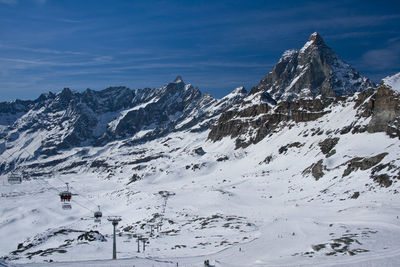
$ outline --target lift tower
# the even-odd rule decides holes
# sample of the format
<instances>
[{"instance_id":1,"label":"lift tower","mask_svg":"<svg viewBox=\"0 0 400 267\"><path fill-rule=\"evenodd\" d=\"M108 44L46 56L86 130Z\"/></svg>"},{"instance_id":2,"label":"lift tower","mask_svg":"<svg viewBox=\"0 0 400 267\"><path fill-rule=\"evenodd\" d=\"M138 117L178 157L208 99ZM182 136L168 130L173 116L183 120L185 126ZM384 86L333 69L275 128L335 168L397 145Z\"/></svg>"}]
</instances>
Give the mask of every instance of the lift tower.
<instances>
[{"instance_id":1,"label":"lift tower","mask_svg":"<svg viewBox=\"0 0 400 267\"><path fill-rule=\"evenodd\" d=\"M120 220L121 222L121 217L119 216L110 216L106 219L111 222L112 222L113 228L113 256L112 258L113 260L116 259L116 227L118 224Z\"/></svg>"}]
</instances>

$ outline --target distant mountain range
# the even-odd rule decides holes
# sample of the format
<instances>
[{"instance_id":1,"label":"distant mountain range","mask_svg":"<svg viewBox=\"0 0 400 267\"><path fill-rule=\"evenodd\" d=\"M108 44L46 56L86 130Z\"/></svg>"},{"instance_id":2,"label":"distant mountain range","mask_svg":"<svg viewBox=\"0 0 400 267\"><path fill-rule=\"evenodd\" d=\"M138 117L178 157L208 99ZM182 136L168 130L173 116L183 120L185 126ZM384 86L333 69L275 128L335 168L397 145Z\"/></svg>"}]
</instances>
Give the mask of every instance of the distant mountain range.
<instances>
[{"instance_id":1,"label":"distant mountain range","mask_svg":"<svg viewBox=\"0 0 400 267\"><path fill-rule=\"evenodd\" d=\"M156 139L177 131L209 131L208 140L217 141L227 136L235 138L237 147L245 147L258 142L278 129L279 125L284 122L305 122L315 120L332 111L332 107L341 101L348 101L348 97L357 94L354 107L358 114L350 128L358 127L356 131L385 131L391 136L398 137L398 99L394 96L398 91L399 74L386 78L379 88L370 80L357 72L349 65L339 58L333 50L326 45L319 33L313 33L301 50L289 50L284 52L277 65L248 93L242 86L223 98L218 100L194 87L190 84L185 84L180 75L174 81L159 88L147 88L134 90L124 87L111 87L101 91L87 90L79 93L66 88L57 94L51 93L43 94L36 100L24 101L0 102L0 155L8 159L1 165L1 172L10 171L16 163L36 158L40 156L52 156L74 147L95 146L102 146L118 140L128 145L132 145ZM357 122L367 117L372 119L368 125L357 126ZM361 100L371 99L369 104L361 104Z\"/></svg>"}]
</instances>

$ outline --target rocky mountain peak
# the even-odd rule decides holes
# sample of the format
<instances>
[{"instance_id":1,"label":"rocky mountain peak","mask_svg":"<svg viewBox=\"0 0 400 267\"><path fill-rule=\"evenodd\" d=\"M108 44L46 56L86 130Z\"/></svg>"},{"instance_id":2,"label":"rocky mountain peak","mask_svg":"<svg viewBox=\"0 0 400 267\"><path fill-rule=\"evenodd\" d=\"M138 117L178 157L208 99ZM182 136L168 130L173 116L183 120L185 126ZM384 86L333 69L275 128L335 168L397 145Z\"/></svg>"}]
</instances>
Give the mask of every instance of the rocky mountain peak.
<instances>
[{"instance_id":1,"label":"rocky mountain peak","mask_svg":"<svg viewBox=\"0 0 400 267\"><path fill-rule=\"evenodd\" d=\"M326 97L342 96L352 94L366 89L372 87L376 87L374 83L354 70L351 66L339 58L337 54L329 47L325 43L319 34L316 32L311 34L308 40L300 50L289 50L285 51L277 64L260 82L256 87L252 89L251 94L263 92L269 95L276 101L280 101L315 98L319 96Z\"/></svg>"},{"instance_id":2,"label":"rocky mountain peak","mask_svg":"<svg viewBox=\"0 0 400 267\"><path fill-rule=\"evenodd\" d=\"M312 34L311 34L308 40L300 50L299 49L300 54L307 54L312 53L313 50L321 50L319 51L325 54L335 54L335 52L330 48L326 45L323 39L319 33L315 32Z\"/></svg>"},{"instance_id":3,"label":"rocky mountain peak","mask_svg":"<svg viewBox=\"0 0 400 267\"><path fill-rule=\"evenodd\" d=\"M178 75L173 82L176 83L184 83L184 82L181 76L179 75Z\"/></svg>"},{"instance_id":4,"label":"rocky mountain peak","mask_svg":"<svg viewBox=\"0 0 400 267\"><path fill-rule=\"evenodd\" d=\"M241 95L246 95L247 93L247 89L246 91L245 87L241 86L236 88L231 92L231 94L238 95L238 94Z\"/></svg>"},{"instance_id":5,"label":"rocky mountain peak","mask_svg":"<svg viewBox=\"0 0 400 267\"><path fill-rule=\"evenodd\" d=\"M311 34L308 40L309 41L313 42L316 45L326 45L323 40L321 36L318 32L315 32Z\"/></svg>"}]
</instances>

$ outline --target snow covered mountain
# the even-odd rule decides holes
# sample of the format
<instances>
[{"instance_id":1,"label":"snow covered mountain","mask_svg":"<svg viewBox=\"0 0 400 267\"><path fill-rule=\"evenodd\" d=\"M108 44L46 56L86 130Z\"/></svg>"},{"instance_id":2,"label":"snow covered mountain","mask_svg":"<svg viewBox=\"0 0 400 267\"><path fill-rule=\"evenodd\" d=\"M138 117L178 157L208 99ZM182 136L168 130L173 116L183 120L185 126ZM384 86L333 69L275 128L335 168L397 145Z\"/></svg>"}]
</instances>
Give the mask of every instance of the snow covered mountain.
<instances>
[{"instance_id":1,"label":"snow covered mountain","mask_svg":"<svg viewBox=\"0 0 400 267\"><path fill-rule=\"evenodd\" d=\"M279 129L282 124L313 121L332 111L335 105L348 99L357 92L374 92L375 84L357 72L350 66L339 58L333 50L326 45L318 33L313 33L305 45L299 50L290 50L285 52L277 64L260 82L243 101L221 115L217 124L212 126L209 136L211 140L217 141L227 136L236 139L236 147L243 147L257 143ZM369 115L373 114L372 110Z\"/></svg>"},{"instance_id":2,"label":"snow covered mountain","mask_svg":"<svg viewBox=\"0 0 400 267\"><path fill-rule=\"evenodd\" d=\"M260 82L256 87L252 89L252 93L256 93L261 91L267 93L276 101L283 100L289 100L303 98L312 98L320 95L324 97L340 96L352 94L375 86L373 82L358 73L349 65L339 58L333 50L325 44L321 36L316 32L309 37L309 39L300 50L289 50L284 52L278 63Z\"/></svg>"},{"instance_id":3,"label":"snow covered mountain","mask_svg":"<svg viewBox=\"0 0 400 267\"><path fill-rule=\"evenodd\" d=\"M237 89L223 99L217 100L208 95L204 95L196 88L189 84L185 84L180 76L175 81L160 88L152 89L148 88L136 90L131 90L125 87L113 87L100 91L86 90L82 93L74 92L67 88L57 94L49 93L41 96L34 101L18 101L0 104L0 122L2 126L0 130L0 152L14 155L12 165L40 155L56 155L61 150L86 145L103 146L108 143L117 140L121 140L130 145L141 142L149 141L175 131L185 130L189 128L193 131L206 129L218 118L219 114L239 102L247 95L243 88ZM6 168L3 162L2 169Z\"/></svg>"},{"instance_id":4,"label":"snow covered mountain","mask_svg":"<svg viewBox=\"0 0 400 267\"><path fill-rule=\"evenodd\" d=\"M66 89L57 94L47 93L32 101L18 101L0 104L0 172L2 183L0 190L0 255L3 261L40 266L54 260L60 266L177 266L203 266L206 259L214 266L256 266L341 265L354 266L377 265L398 266L400 262L399 182L400 178L400 96L393 78L387 78L377 87L340 60L323 42L319 35L313 34L302 50L289 53L249 94L242 86L218 101L179 78L161 88L132 90L124 87L114 87L99 91L88 90L79 93ZM108 261L112 247L112 226L105 219L99 224L92 219L99 204L105 216L121 215L122 220L118 226L118 257L122 261ZM65 181L70 184L72 195L72 210L61 210L58 193L65 189ZM24 178L21 184L8 184L10 173ZM140 245L138 252L137 242L144 242L146 251ZM304 73L296 71L302 64Z\"/></svg>"}]
</instances>

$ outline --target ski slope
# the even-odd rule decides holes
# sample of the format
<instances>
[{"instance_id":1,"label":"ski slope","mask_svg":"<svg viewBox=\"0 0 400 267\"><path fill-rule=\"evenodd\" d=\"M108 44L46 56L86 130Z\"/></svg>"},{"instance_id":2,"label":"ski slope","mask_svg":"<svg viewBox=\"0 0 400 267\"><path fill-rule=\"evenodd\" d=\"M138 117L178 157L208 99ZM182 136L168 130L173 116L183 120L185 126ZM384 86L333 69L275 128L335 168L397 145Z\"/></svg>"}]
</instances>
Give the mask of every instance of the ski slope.
<instances>
[{"instance_id":1,"label":"ski slope","mask_svg":"<svg viewBox=\"0 0 400 267\"><path fill-rule=\"evenodd\" d=\"M85 147L87 157L106 161L107 167L77 166L69 175L55 172L47 177L27 180L17 185L8 185L5 176L1 177L0 239L0 253L11 266L42 266L51 260L55 266L175 266L203 266L206 259L214 266L396 266L400 263L400 205L397 179L388 187L382 186L371 178L372 167L364 170L356 169L344 176L350 160L387 153L379 163L399 166L400 152L398 140L390 138L383 133L340 134L337 130L351 123L355 115L350 102L347 107L339 106L323 117L313 122L281 125L280 129L255 145L235 150L235 141L228 137L217 143L207 141L207 133L177 132L156 140L132 147L127 146L120 140L101 148ZM118 214L122 219L117 229L117 260L112 262L112 226L105 218ZM68 182L72 188L72 210L62 210L57 193L65 188L64 182ZM321 152L319 144L326 138L339 138L334 154L328 156ZM324 175L317 180L305 169L321 160ZM91 230L97 231L108 241L94 240L79 240L80 234ZM67 165L83 157L76 151L66 151L64 155L56 155L48 161L68 156ZM92 216L99 204L104 216L101 224L94 223ZM140 242L140 252L137 252L137 235L149 238L144 252ZM395 175L399 167L382 171ZM23 251L12 254L22 242ZM194 152L200 146L205 154ZM140 178L130 181L133 175ZM162 229L154 229L158 223Z\"/></svg>"}]
</instances>

